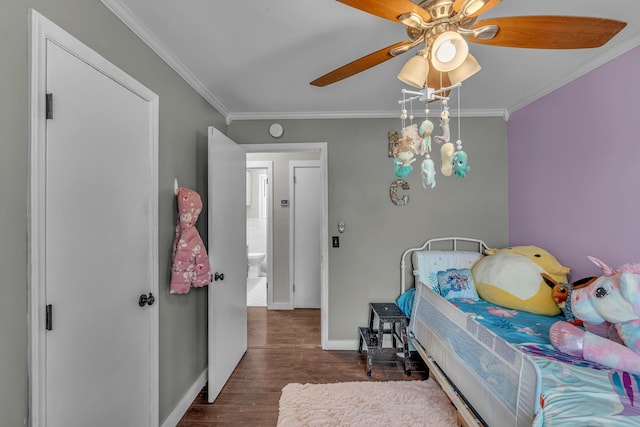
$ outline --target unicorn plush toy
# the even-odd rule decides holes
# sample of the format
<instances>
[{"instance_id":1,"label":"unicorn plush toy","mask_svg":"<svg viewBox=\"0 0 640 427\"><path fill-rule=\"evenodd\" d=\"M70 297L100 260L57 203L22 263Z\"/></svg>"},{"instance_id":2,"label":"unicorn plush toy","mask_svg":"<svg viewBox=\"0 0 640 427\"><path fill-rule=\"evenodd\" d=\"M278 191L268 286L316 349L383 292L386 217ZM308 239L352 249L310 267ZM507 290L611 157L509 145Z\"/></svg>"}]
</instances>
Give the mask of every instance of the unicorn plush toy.
<instances>
[{"instance_id":1,"label":"unicorn plush toy","mask_svg":"<svg viewBox=\"0 0 640 427\"><path fill-rule=\"evenodd\" d=\"M574 316L584 322L585 331L566 322L557 322L550 328L550 338L553 345L560 351L614 368L640 375L640 264L626 264L618 269L611 269L600 260L590 257L588 258L602 268L604 274L586 287L574 289L571 295L571 305Z\"/></svg>"}]
</instances>

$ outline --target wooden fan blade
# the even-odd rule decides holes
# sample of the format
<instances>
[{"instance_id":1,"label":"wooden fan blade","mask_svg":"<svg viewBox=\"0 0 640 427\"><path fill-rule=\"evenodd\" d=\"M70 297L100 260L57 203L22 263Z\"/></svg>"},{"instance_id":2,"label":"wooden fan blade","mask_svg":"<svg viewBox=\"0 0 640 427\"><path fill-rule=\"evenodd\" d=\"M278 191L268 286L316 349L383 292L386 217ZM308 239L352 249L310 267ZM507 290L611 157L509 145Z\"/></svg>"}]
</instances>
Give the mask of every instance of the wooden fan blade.
<instances>
[{"instance_id":1,"label":"wooden fan blade","mask_svg":"<svg viewBox=\"0 0 640 427\"><path fill-rule=\"evenodd\" d=\"M339 81L368 69L384 62L394 57L389 53L392 49L413 43L411 41L402 41L379 50L349 63L322 76L309 83L312 85L322 87Z\"/></svg>"},{"instance_id":2,"label":"wooden fan blade","mask_svg":"<svg viewBox=\"0 0 640 427\"><path fill-rule=\"evenodd\" d=\"M507 17L486 19L473 24L474 29L488 25L498 25L500 29L494 38L485 40L469 37L469 42L498 46L525 48L552 49L572 49L593 48L601 46L606 43L625 27L626 23L610 19L586 17L566 16L523 16L519 17Z\"/></svg>"},{"instance_id":3,"label":"wooden fan blade","mask_svg":"<svg viewBox=\"0 0 640 427\"><path fill-rule=\"evenodd\" d=\"M476 12L465 15L468 17L475 17L489 10L495 6L500 3L501 0L487 0L485 4L479 9ZM467 0L455 0L453 7L454 11L458 13L462 10L462 7Z\"/></svg>"},{"instance_id":4,"label":"wooden fan blade","mask_svg":"<svg viewBox=\"0 0 640 427\"><path fill-rule=\"evenodd\" d=\"M379 17L397 22L399 22L398 17L406 13L413 12L421 16L425 22L429 22L431 18L430 14L426 11L409 0L337 0L340 2Z\"/></svg>"}]
</instances>

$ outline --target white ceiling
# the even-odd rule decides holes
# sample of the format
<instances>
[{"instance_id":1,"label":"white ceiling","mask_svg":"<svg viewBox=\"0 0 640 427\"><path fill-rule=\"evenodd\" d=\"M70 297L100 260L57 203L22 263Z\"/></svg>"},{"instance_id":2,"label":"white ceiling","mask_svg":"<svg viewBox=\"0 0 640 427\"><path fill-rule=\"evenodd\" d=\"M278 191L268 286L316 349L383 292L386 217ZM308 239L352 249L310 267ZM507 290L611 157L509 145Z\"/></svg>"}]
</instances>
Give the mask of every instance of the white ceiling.
<instances>
[{"instance_id":1,"label":"white ceiling","mask_svg":"<svg viewBox=\"0 0 640 427\"><path fill-rule=\"evenodd\" d=\"M231 122L246 119L321 118L352 117L398 117L402 88L410 89L395 78L403 64L416 52L418 48L368 70L326 87L310 86L310 81L349 62L397 42L408 39L404 26L361 11L333 0L230 0L224 1L190 0L101 0ZM507 118L509 114L613 58L640 44L640 2L636 0L505 0L478 19L489 17L531 15L574 15L611 18L629 23L618 35L601 48L574 50L531 50L470 44L470 51L483 67L481 71L464 82L460 91L462 114L469 116L501 115Z\"/></svg>"}]
</instances>

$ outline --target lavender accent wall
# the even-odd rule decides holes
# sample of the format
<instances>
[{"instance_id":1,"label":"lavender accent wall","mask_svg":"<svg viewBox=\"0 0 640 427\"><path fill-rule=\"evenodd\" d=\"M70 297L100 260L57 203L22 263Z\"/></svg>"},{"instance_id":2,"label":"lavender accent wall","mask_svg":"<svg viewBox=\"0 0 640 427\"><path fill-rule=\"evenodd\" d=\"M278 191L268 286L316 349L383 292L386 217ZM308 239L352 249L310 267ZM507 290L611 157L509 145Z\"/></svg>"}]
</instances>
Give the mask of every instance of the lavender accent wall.
<instances>
[{"instance_id":1,"label":"lavender accent wall","mask_svg":"<svg viewBox=\"0 0 640 427\"><path fill-rule=\"evenodd\" d=\"M598 257L613 268L627 262L640 262L640 80L640 47L637 47L512 114L507 128L508 171L509 245L537 245L551 252L565 265L572 268L571 279L600 274L600 270L587 259L588 255Z\"/></svg>"}]
</instances>

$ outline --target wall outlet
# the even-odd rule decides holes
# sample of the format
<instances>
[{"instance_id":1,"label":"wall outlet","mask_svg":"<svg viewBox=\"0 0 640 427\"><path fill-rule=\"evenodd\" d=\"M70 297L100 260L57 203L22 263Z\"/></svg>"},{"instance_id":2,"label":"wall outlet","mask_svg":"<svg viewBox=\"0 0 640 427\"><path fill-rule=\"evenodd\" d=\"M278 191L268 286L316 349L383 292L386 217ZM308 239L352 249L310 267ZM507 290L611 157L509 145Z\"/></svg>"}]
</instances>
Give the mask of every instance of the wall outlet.
<instances>
[{"instance_id":1,"label":"wall outlet","mask_svg":"<svg viewBox=\"0 0 640 427\"><path fill-rule=\"evenodd\" d=\"M337 248L340 246L339 240L339 236L332 236L332 247Z\"/></svg>"}]
</instances>

